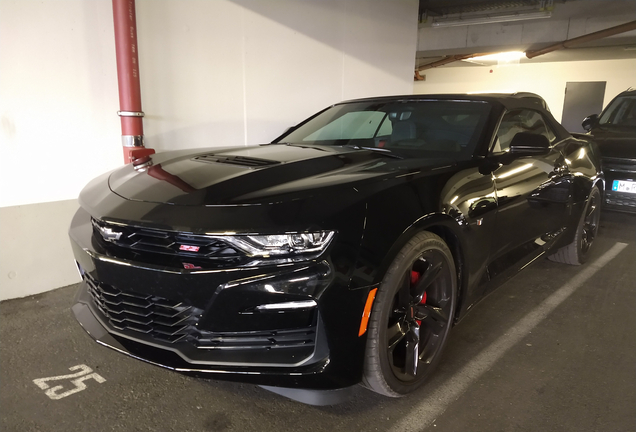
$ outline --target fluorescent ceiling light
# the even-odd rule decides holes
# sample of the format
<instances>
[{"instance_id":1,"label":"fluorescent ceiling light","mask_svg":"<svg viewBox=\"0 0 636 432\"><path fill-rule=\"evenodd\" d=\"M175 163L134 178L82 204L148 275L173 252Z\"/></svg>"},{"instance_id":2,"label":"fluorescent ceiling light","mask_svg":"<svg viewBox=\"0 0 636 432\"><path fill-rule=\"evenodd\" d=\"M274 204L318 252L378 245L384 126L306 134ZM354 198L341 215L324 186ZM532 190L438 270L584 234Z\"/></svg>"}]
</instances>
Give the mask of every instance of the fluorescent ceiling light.
<instances>
[{"instance_id":1,"label":"fluorescent ceiling light","mask_svg":"<svg viewBox=\"0 0 636 432\"><path fill-rule=\"evenodd\" d=\"M515 61L525 57L525 53L520 51L512 51L510 52L503 52L473 57L463 60L466 61L487 61L508 62Z\"/></svg>"},{"instance_id":2,"label":"fluorescent ceiling light","mask_svg":"<svg viewBox=\"0 0 636 432\"><path fill-rule=\"evenodd\" d=\"M550 18L552 14L550 11L538 11L536 12L519 12L502 14L476 15L463 17L443 19L444 18L434 18L432 25L434 27L444 27L457 26L474 25L507 22L535 19L541 19Z\"/></svg>"}]
</instances>

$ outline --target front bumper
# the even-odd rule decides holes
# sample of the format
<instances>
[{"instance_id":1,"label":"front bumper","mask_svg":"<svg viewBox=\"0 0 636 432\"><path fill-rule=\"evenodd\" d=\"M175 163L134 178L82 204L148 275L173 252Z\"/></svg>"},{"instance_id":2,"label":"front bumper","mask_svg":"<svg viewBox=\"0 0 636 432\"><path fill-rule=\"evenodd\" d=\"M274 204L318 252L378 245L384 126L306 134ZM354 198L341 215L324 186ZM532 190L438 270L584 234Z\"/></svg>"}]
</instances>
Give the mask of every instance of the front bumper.
<instances>
[{"instance_id":1,"label":"front bumper","mask_svg":"<svg viewBox=\"0 0 636 432\"><path fill-rule=\"evenodd\" d=\"M73 221L70 232L73 250L83 281L72 309L79 323L98 343L145 362L183 373L211 378L245 382L267 386L329 390L349 387L361 381L365 339L357 335L368 289L349 289L328 258L292 265L207 271L167 268L123 260L113 256L93 237L88 214L80 208ZM302 297L297 294L267 292L259 281L265 277L296 279L298 275L322 274L325 288ZM259 314L252 312L256 304L308 299L315 300L316 307Z\"/></svg>"}]
</instances>

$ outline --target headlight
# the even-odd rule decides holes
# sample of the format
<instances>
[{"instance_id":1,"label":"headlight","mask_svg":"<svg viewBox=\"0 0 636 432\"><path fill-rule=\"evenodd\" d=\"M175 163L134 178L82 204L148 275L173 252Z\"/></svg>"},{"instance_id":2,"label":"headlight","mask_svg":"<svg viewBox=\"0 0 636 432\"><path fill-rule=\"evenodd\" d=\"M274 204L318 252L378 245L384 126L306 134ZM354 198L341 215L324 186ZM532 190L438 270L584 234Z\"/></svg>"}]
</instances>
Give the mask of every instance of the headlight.
<instances>
[{"instance_id":1,"label":"headlight","mask_svg":"<svg viewBox=\"0 0 636 432\"><path fill-rule=\"evenodd\" d=\"M334 231L318 231L316 232L292 233L269 235L241 235L224 237L225 240L245 252L250 256L257 257L292 256L302 254L311 254L318 255L327 248L334 235Z\"/></svg>"}]
</instances>

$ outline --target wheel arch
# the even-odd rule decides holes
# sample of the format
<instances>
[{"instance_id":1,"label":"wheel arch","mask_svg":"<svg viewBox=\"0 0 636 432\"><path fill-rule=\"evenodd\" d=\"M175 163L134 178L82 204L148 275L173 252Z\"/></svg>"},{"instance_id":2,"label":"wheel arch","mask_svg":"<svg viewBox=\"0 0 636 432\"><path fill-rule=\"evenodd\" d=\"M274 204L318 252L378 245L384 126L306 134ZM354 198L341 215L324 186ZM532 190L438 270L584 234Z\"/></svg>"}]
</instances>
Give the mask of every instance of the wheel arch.
<instances>
[{"instance_id":1,"label":"wheel arch","mask_svg":"<svg viewBox=\"0 0 636 432\"><path fill-rule=\"evenodd\" d=\"M461 310L462 302L466 288L464 282L465 278L464 276L466 271L465 266L465 262L464 249L457 233L444 224L434 224L426 227L422 230L431 232L439 236L446 243L450 250L454 260L456 270L457 296L457 306L455 309L455 313L454 322L457 322L458 317Z\"/></svg>"},{"instance_id":2,"label":"wheel arch","mask_svg":"<svg viewBox=\"0 0 636 432\"><path fill-rule=\"evenodd\" d=\"M389 267L405 244L418 233L423 231L427 231L437 235L446 243L452 254L456 269L458 302L455 311L455 316L454 321L457 322L458 313L461 311L462 300L464 299L466 290L465 277L466 271L465 252L466 246L461 239L460 227L455 219L446 214L440 213L434 213L421 218L408 227L393 244L386 255L379 269L379 277L378 284L382 281Z\"/></svg>"}]
</instances>

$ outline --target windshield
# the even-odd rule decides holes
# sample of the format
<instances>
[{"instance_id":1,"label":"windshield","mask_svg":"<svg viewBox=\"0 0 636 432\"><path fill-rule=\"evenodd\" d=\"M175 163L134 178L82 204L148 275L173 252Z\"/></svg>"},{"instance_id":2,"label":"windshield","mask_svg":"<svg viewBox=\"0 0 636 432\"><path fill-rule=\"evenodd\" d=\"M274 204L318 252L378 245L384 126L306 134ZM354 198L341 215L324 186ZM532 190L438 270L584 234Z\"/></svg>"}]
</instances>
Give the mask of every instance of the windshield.
<instances>
[{"instance_id":1,"label":"windshield","mask_svg":"<svg viewBox=\"0 0 636 432\"><path fill-rule=\"evenodd\" d=\"M354 146L389 151L405 157L449 157L457 160L471 157L483 130L490 108L488 103L480 101L421 100L417 101L364 102L340 104L328 109L276 141L294 144L313 144L333 146Z\"/></svg>"},{"instance_id":2,"label":"windshield","mask_svg":"<svg viewBox=\"0 0 636 432\"><path fill-rule=\"evenodd\" d=\"M606 125L627 126L636 127L636 96L623 96L621 97L617 97L604 111L601 115L599 122L600 125Z\"/></svg>"}]
</instances>

